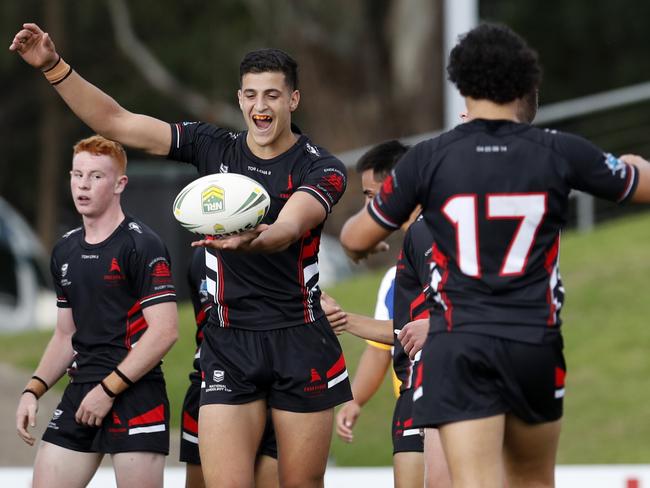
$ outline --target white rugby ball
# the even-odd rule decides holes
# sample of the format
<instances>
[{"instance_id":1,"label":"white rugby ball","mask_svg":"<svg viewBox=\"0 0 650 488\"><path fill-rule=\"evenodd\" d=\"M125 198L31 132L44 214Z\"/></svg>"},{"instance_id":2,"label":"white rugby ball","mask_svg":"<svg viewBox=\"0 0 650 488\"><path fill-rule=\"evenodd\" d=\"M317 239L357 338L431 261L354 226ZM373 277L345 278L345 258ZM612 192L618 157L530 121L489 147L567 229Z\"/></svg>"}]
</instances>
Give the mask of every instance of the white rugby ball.
<instances>
[{"instance_id":1,"label":"white rugby ball","mask_svg":"<svg viewBox=\"0 0 650 488\"><path fill-rule=\"evenodd\" d=\"M223 237L240 233L255 228L262 220L268 211L270 204L270 198L266 190L256 181L243 175L231 173L216 173L199 178L193 181L180 191L173 204L173 214L182 226L194 233Z\"/></svg>"}]
</instances>

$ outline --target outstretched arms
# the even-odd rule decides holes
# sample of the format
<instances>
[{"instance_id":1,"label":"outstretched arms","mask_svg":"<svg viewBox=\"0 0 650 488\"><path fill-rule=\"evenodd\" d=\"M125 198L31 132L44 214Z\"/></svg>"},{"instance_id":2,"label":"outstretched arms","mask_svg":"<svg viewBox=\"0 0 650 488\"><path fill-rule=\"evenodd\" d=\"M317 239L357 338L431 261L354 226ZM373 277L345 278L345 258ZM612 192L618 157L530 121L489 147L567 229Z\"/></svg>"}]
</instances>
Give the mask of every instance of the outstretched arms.
<instances>
[{"instance_id":1,"label":"outstretched arms","mask_svg":"<svg viewBox=\"0 0 650 488\"><path fill-rule=\"evenodd\" d=\"M115 100L72 70L68 70L56 50L56 46L47 33L42 31L38 25L27 22L15 36L8 50L16 52L30 65L43 71L47 78L49 73L61 71L61 75L52 80L55 89L74 113L97 133L126 146L142 150L152 154L164 156L168 154L171 142L171 129L167 123L149 116L132 113L120 106Z\"/></svg>"}]
</instances>

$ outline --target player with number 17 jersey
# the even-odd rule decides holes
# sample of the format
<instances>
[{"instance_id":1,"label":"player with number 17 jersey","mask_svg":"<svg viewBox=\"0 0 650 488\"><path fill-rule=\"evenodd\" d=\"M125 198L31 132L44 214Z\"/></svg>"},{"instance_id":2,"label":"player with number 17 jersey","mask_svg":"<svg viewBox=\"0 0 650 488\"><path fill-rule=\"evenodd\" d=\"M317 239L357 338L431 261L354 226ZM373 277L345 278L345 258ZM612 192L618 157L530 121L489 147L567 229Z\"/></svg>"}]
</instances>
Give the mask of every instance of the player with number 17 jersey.
<instances>
[{"instance_id":1,"label":"player with number 17 jersey","mask_svg":"<svg viewBox=\"0 0 650 488\"><path fill-rule=\"evenodd\" d=\"M216 299L209 320L209 324L253 330L271 330L312 323L324 316L320 306L320 291L318 287L318 254L322 223L283 251L270 254L244 254L208 249L206 257L208 290ZM193 164L201 175L230 172L245 175L259 182L271 196L270 208L262 223L270 224L275 221L284 204L294 192L307 192L316 198L329 214L342 195L346 185L346 170L342 163L323 149L311 143L305 135L301 135L293 147L278 157L266 160L256 157L247 146L245 133L236 133L207 124L186 122L172 125L172 145L168 158Z\"/></svg>"},{"instance_id":2,"label":"player with number 17 jersey","mask_svg":"<svg viewBox=\"0 0 650 488\"><path fill-rule=\"evenodd\" d=\"M431 315L431 332L471 332L531 343L542 343L558 333L561 322L559 317L564 293L559 273L559 234L567 220L569 192L574 188L614 202L624 202L633 194L637 184L637 169L600 150L580 137L509 121L476 119L417 146L410 150L386 179L380 193L368 207L369 214L379 225L391 230L398 228L419 201L424 206L423 215L434 237L430 283L436 301L445 313Z\"/></svg>"}]
</instances>

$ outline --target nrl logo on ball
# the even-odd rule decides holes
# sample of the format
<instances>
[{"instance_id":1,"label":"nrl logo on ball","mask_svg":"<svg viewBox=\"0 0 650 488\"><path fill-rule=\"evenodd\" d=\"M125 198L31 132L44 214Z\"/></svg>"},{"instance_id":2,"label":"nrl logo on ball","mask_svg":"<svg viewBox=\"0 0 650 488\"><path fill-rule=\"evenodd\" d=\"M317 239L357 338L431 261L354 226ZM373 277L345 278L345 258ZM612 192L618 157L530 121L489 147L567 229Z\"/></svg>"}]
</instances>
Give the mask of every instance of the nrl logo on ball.
<instances>
[{"instance_id":1,"label":"nrl logo on ball","mask_svg":"<svg viewBox=\"0 0 650 488\"><path fill-rule=\"evenodd\" d=\"M202 191L201 195L202 207L203 213L208 214L224 211L225 207L224 203L225 193L222 188L215 186L211 186Z\"/></svg>"}]
</instances>

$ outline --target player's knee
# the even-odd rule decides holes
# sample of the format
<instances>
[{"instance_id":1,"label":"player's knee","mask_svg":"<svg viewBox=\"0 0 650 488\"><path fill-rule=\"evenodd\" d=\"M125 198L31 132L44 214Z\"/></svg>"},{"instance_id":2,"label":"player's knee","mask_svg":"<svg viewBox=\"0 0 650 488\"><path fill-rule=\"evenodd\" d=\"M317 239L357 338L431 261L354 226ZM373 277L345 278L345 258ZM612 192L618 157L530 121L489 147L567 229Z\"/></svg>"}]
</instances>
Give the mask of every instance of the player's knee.
<instances>
[{"instance_id":1,"label":"player's knee","mask_svg":"<svg viewBox=\"0 0 650 488\"><path fill-rule=\"evenodd\" d=\"M324 469L322 472L314 473L299 473L301 472L284 473L280 475L280 488L322 488L324 481Z\"/></svg>"}]
</instances>

